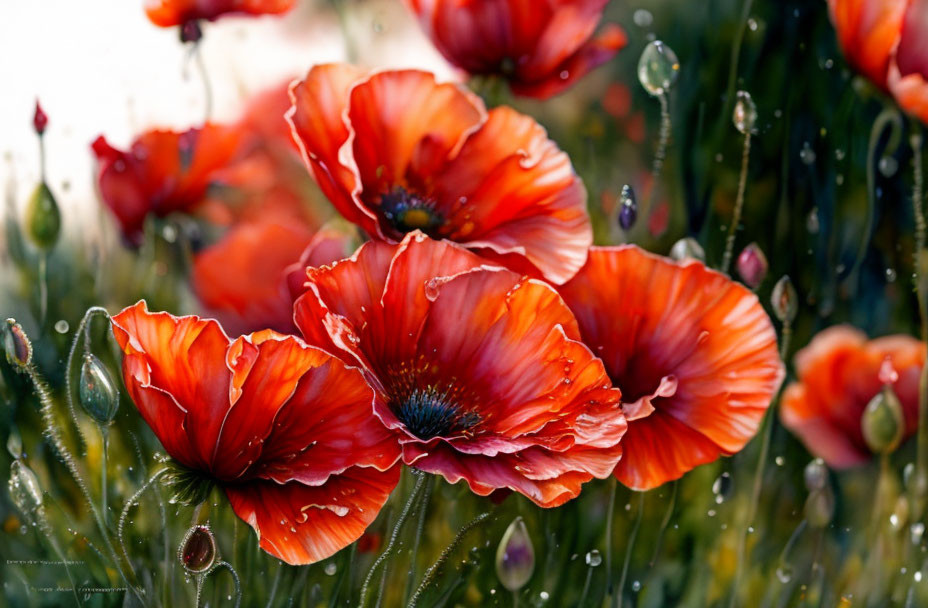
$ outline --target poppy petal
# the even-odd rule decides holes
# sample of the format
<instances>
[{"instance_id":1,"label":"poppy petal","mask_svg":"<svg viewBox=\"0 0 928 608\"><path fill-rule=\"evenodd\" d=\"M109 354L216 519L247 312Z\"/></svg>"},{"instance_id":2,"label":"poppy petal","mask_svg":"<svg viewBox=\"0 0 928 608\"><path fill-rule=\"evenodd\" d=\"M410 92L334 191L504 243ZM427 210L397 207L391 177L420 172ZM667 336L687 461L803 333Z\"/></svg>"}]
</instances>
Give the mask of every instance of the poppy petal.
<instances>
[{"instance_id":1,"label":"poppy petal","mask_svg":"<svg viewBox=\"0 0 928 608\"><path fill-rule=\"evenodd\" d=\"M400 468L395 466L384 473L373 468L354 467L340 475L330 477L324 485L309 486L294 482L279 484L273 481L259 480L223 487L235 513L257 532L262 549L292 565L309 564L329 557L358 539L376 517L399 480Z\"/></svg>"}]
</instances>

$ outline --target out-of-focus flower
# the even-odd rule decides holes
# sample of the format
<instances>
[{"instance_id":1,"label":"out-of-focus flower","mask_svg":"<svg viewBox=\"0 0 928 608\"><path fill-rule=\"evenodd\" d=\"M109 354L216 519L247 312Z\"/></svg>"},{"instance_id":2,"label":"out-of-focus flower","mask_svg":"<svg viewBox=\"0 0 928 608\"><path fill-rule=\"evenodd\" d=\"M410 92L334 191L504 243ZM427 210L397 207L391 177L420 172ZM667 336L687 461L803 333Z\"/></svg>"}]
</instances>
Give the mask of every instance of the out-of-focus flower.
<instances>
[{"instance_id":1,"label":"out-of-focus flower","mask_svg":"<svg viewBox=\"0 0 928 608\"><path fill-rule=\"evenodd\" d=\"M448 61L473 75L490 75L505 78L515 94L544 99L563 91L593 69L612 58L628 42L624 31L616 24L607 24L598 34L594 34L608 0L488 0L477 2L463 2L459 0L406 0L425 32Z\"/></svg>"},{"instance_id":2,"label":"out-of-focus flower","mask_svg":"<svg viewBox=\"0 0 928 608\"><path fill-rule=\"evenodd\" d=\"M225 167L240 151L242 132L234 128L211 124L181 132L162 130L153 130L144 133L135 140L127 152L112 147L102 135L94 141L92 147L98 162L98 187L103 200L119 222L124 236L131 244L138 245L141 241L143 224L148 213L163 217L177 211L188 212L202 202L217 171Z\"/></svg>"},{"instance_id":3,"label":"out-of-focus flower","mask_svg":"<svg viewBox=\"0 0 928 608\"><path fill-rule=\"evenodd\" d=\"M147 16L152 23L161 27L170 27L181 25L200 20L212 21L225 15L238 14L250 15L281 14L290 10L295 4L297 0L145 0L144 8Z\"/></svg>"},{"instance_id":4,"label":"out-of-focus flower","mask_svg":"<svg viewBox=\"0 0 928 608\"><path fill-rule=\"evenodd\" d=\"M361 226L371 237L396 243L409 231L420 230L434 238L446 238L517 267L532 266L553 283L566 281L583 265L593 235L586 207L586 192L569 161L534 120L505 106L488 111L479 98L455 84L438 84L431 73L411 70L368 73L346 64L317 65L290 91L294 107L288 115L308 165L319 186L343 216Z\"/></svg>"},{"instance_id":5,"label":"out-of-focus flower","mask_svg":"<svg viewBox=\"0 0 928 608\"><path fill-rule=\"evenodd\" d=\"M311 563L327 557L356 540L375 517L399 479L397 442L373 414L374 393L359 371L299 339L268 330L230 340L216 321L148 312L143 301L113 316L113 332L124 353L123 372L128 393L178 469L221 486L236 514L257 531L262 549L291 564Z\"/></svg>"},{"instance_id":6,"label":"out-of-focus flower","mask_svg":"<svg viewBox=\"0 0 928 608\"><path fill-rule=\"evenodd\" d=\"M881 392L885 381L894 380L890 384L902 407L905 420L905 438L914 433L917 421L918 397L918 378L925 361L925 350L919 341L909 336L897 335L870 340L860 331L848 326L835 326L818 333L809 344L796 354L795 365L798 381L787 386L783 394L780 413L783 424L799 437L809 451L835 468L846 468L868 462L872 456L861 430L861 420L868 403ZM888 359L896 373L881 377L880 371Z\"/></svg>"},{"instance_id":7,"label":"out-of-focus flower","mask_svg":"<svg viewBox=\"0 0 928 608\"><path fill-rule=\"evenodd\" d=\"M754 293L694 260L676 262L646 252L635 246L592 247L588 262L578 275L559 290L576 317L585 343L602 359L611 380L623 393L623 407L630 426L623 441L625 453L614 473L623 484L642 491L680 477L695 467L741 450L755 433L784 375L772 324Z\"/></svg>"},{"instance_id":8,"label":"out-of-focus flower","mask_svg":"<svg viewBox=\"0 0 928 608\"><path fill-rule=\"evenodd\" d=\"M928 0L828 0L831 16L838 34L839 43L849 63L880 88L891 93L902 108L924 122L928 122L928 44L925 39L928 34Z\"/></svg>"},{"instance_id":9,"label":"out-of-focus flower","mask_svg":"<svg viewBox=\"0 0 928 608\"><path fill-rule=\"evenodd\" d=\"M295 304L295 321L307 340L361 367L378 394L375 411L387 427L395 431L407 465L444 476L451 484L464 479L475 493L486 496L499 488L510 488L544 507L555 507L578 495L582 482L609 476L623 452L620 442L626 428L618 390L612 388L602 364L580 341L575 319L556 292L546 284L495 266L451 242L431 240L421 232L412 232L398 246L376 241L365 243L350 259L307 271L307 291Z\"/></svg>"}]
</instances>

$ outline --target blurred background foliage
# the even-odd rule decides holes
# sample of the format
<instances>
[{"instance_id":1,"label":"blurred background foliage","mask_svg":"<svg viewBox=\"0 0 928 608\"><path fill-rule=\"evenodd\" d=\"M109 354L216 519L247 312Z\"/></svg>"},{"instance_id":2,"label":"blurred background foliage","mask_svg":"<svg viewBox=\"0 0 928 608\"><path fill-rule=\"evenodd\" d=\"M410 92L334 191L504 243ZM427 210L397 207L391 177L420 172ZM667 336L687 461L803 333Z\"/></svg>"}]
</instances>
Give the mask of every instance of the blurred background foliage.
<instances>
[{"instance_id":1,"label":"blurred background foliage","mask_svg":"<svg viewBox=\"0 0 928 608\"><path fill-rule=\"evenodd\" d=\"M757 291L765 304L776 279L788 273L802 298L791 350L802 348L817 331L836 323L851 323L873 336L895 333L917 334L917 311L912 285L912 156L908 135L920 128L898 114L898 133L872 128L891 101L848 69L838 49L825 2L802 0L652 0L641 2L615 0L604 18L624 25L630 44L611 62L564 95L543 103L511 98L497 88L477 87L493 103L508 103L536 117L571 158L586 185L598 243L634 242L664 255L680 237L693 237L704 247L708 264L718 266L735 201L744 138L731 121L735 90L749 90L758 108L757 133L752 137L744 216L734 251L755 241L767 255L771 270ZM910 522L897 504L904 466L915 458L913 441L899 449L880 484L878 463L828 477L835 499L834 517L823 527L808 523L803 471L811 456L777 423L756 519L748 532L742 583L732 596L740 534L748 508L758 448L756 440L740 455L698 468L680 481L642 495L618 487L610 540L605 538L612 482L594 480L577 499L558 509L540 510L516 494L498 505L436 479L412 587L464 525L484 511L491 517L464 537L422 598L425 606L511 606L515 599L498 581L493 562L500 538L515 516L523 517L537 556L534 574L518 598L529 606L609 605L628 555L623 597L625 606L928 606L921 522ZM17 319L34 343L36 367L51 387L66 440L95 500L100 500L101 434L90 418L78 411L76 428L64 405L67 352L84 311L94 304L114 311L145 296L151 308L183 313L198 311L185 280L189 254L165 236L165 225L198 231L187 218L167 218L148 225L150 251L130 252L119 243L101 210L104 238L91 242L61 240L48 258L48 312L43 322L38 312L37 251L24 239L14 189L8 189L0 314ZM196 586L176 562L176 550L192 521L209 522L223 558L237 570L244 591L243 606L356 606L361 581L388 537L413 482L408 470L397 492L363 541L316 566L288 567L258 550L255 536L216 494L199 514L171 504L158 492L144 494L127 519L126 546L138 580L155 606L193 605ZM0 495L0 573L4 601L11 606L58 606L73 601L68 592L40 592L34 588L70 587L63 568L28 560L56 560L55 543L67 554L78 587L123 586L77 487L43 433L39 404L28 380L0 359L0 440L21 436L25 461L39 478L51 534L32 524L5 492ZM120 510L156 466L160 447L120 388L121 406L110 432L107 523L112 536ZM657 37L676 52L682 68L670 96L671 136L662 175L652 185L651 172L659 132L660 106L637 82L636 66L644 45ZM383 606L401 605L407 590L415 526L405 526L398 555L387 568ZM616 223L616 198L625 183L651 204L628 235ZM220 569L203 583L203 605L232 605L233 579ZM101 320L92 324L92 349L114 373L120 362ZM85 606L137 605L132 593L83 593ZM365 11L366 0L337 0L338 10ZM892 516L870 521L875 501L882 501ZM10 470L12 455L0 449L0 470Z\"/></svg>"}]
</instances>

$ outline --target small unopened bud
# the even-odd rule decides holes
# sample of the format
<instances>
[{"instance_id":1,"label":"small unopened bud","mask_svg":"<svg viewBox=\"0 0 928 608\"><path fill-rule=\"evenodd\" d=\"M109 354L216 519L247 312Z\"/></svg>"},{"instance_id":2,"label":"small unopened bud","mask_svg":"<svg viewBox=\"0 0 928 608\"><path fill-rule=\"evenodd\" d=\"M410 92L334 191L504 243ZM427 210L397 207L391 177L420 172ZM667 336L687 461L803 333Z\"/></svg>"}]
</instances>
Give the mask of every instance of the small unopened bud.
<instances>
[{"instance_id":1,"label":"small unopened bud","mask_svg":"<svg viewBox=\"0 0 928 608\"><path fill-rule=\"evenodd\" d=\"M115 382L109 372L100 360L94 355L89 353L85 355L80 374L79 391L79 400L85 412L100 425L110 424L118 411L119 397Z\"/></svg>"},{"instance_id":2,"label":"small unopened bud","mask_svg":"<svg viewBox=\"0 0 928 608\"><path fill-rule=\"evenodd\" d=\"M675 260L680 261L688 259L694 259L700 261L705 261L705 252L701 245L694 239L690 237L686 237L677 241L672 247L670 251L670 257Z\"/></svg>"},{"instance_id":3,"label":"small unopened bud","mask_svg":"<svg viewBox=\"0 0 928 608\"><path fill-rule=\"evenodd\" d=\"M804 514L811 527L818 528L824 528L830 523L834 513L835 501L833 492L830 486L826 486L819 490L812 491L808 496L804 506Z\"/></svg>"},{"instance_id":4,"label":"small unopened bud","mask_svg":"<svg viewBox=\"0 0 928 608\"><path fill-rule=\"evenodd\" d=\"M526 585L534 572L535 560L534 552L531 540L522 517L518 517L509 525L501 540L496 555L496 570L499 580L505 588L511 591L517 591Z\"/></svg>"},{"instance_id":5,"label":"small unopened bud","mask_svg":"<svg viewBox=\"0 0 928 608\"><path fill-rule=\"evenodd\" d=\"M26 229L30 237L37 246L44 249L51 249L57 242L61 226L61 217L58 205L48 185L43 181L36 188L28 204L26 212Z\"/></svg>"},{"instance_id":6,"label":"small unopened bud","mask_svg":"<svg viewBox=\"0 0 928 608\"><path fill-rule=\"evenodd\" d=\"M784 275L774 286L771 296L771 303L774 313L781 322L785 324L792 324L798 312L798 295L789 277Z\"/></svg>"},{"instance_id":7,"label":"small unopened bud","mask_svg":"<svg viewBox=\"0 0 928 608\"><path fill-rule=\"evenodd\" d=\"M11 466L9 485L10 496L13 502L28 518L32 519L34 515L42 506L43 494L38 479L33 471L24 463L20 460L14 460Z\"/></svg>"},{"instance_id":8,"label":"small unopened bud","mask_svg":"<svg viewBox=\"0 0 928 608\"><path fill-rule=\"evenodd\" d=\"M764 253L756 243L752 243L745 247L737 258L736 267L738 273L746 285L752 289L756 289L763 281L767 274L769 267L768 261Z\"/></svg>"},{"instance_id":9,"label":"small unopened bud","mask_svg":"<svg viewBox=\"0 0 928 608\"><path fill-rule=\"evenodd\" d=\"M618 222L623 231L628 231L633 227L637 219L638 209L636 197L633 189L628 185L624 185L621 190L619 200L619 207Z\"/></svg>"},{"instance_id":10,"label":"small unopened bud","mask_svg":"<svg viewBox=\"0 0 928 608\"><path fill-rule=\"evenodd\" d=\"M36 100L33 121L33 127L38 135L43 135L48 124L48 117L42 108L38 100Z\"/></svg>"},{"instance_id":11,"label":"small unopened bud","mask_svg":"<svg viewBox=\"0 0 928 608\"><path fill-rule=\"evenodd\" d=\"M822 458L816 458L807 464L804 470L804 482L808 491L812 492L823 489L827 485L828 479L828 469Z\"/></svg>"},{"instance_id":12,"label":"small unopened bud","mask_svg":"<svg viewBox=\"0 0 928 608\"><path fill-rule=\"evenodd\" d=\"M865 441L872 452L879 454L885 454L892 453L899 445L904 435L905 423L901 404L890 385L885 385L881 391L869 401L861 418L861 428Z\"/></svg>"},{"instance_id":13,"label":"small unopened bud","mask_svg":"<svg viewBox=\"0 0 928 608\"><path fill-rule=\"evenodd\" d=\"M7 360L11 366L18 371L25 371L32 359L32 346L30 341L18 323L13 319L7 319L2 329L3 335L2 341Z\"/></svg>"},{"instance_id":14,"label":"small unopened bud","mask_svg":"<svg viewBox=\"0 0 928 608\"><path fill-rule=\"evenodd\" d=\"M198 21L196 20L191 20L181 24L179 36L182 43L197 43L202 37L202 30Z\"/></svg>"},{"instance_id":15,"label":"small unopened bud","mask_svg":"<svg viewBox=\"0 0 928 608\"><path fill-rule=\"evenodd\" d=\"M210 569L216 561L218 553L215 537L207 525L196 525L189 529L181 543L178 554L178 558L185 570L193 574L201 574Z\"/></svg>"}]
</instances>

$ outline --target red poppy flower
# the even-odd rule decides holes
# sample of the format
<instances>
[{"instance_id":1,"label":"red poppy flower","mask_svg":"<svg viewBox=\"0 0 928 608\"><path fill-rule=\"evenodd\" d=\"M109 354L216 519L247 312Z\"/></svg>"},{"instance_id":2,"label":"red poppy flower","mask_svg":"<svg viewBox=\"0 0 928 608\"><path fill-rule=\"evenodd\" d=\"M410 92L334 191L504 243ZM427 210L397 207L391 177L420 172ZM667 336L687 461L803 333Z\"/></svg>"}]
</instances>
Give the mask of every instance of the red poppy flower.
<instances>
[{"instance_id":1,"label":"red poppy flower","mask_svg":"<svg viewBox=\"0 0 928 608\"><path fill-rule=\"evenodd\" d=\"M309 167L318 184L342 215L361 226L371 237L396 243L406 233L419 228L433 238L446 238L473 249L526 259L550 281L564 282L582 266L593 234L586 208L586 192L568 160L533 119L504 106L487 112L480 99L455 84L436 84L433 74L417 71L387 71L365 76L357 67L333 64L313 67L304 81L295 84L290 93L295 106L288 115Z\"/></svg>"},{"instance_id":2,"label":"red poppy flower","mask_svg":"<svg viewBox=\"0 0 928 608\"><path fill-rule=\"evenodd\" d=\"M177 211L189 211L202 202L217 171L226 166L239 151L243 133L235 129L206 123L203 127L182 132L155 130L146 132L135 140L128 151L121 151L110 146L102 135L91 144L98 162L98 185L102 199L116 217L127 240L137 246L140 242L145 218L150 212L161 217Z\"/></svg>"},{"instance_id":3,"label":"red poppy flower","mask_svg":"<svg viewBox=\"0 0 928 608\"><path fill-rule=\"evenodd\" d=\"M869 462L871 454L861 432L861 418L867 404L881 389L880 368L888 359L899 378L892 386L902 405L906 422L906 436L910 436L916 429L918 414L918 383L920 371L925 361L925 349L919 341L909 336L898 335L869 340L860 330L847 326L835 326L821 332L794 357L798 381L787 386L783 394L780 413L783 424L797 435L812 453L822 458L832 467L845 468Z\"/></svg>"},{"instance_id":4,"label":"red poppy flower","mask_svg":"<svg viewBox=\"0 0 928 608\"><path fill-rule=\"evenodd\" d=\"M679 477L695 467L741 450L755 433L785 373L777 351L776 332L754 293L696 261L675 262L646 252L635 246L592 247L587 265L559 291L576 316L584 342L602 359L611 380L622 390L629 429L623 441L625 454L614 471L617 478L632 489L647 490Z\"/></svg>"},{"instance_id":5,"label":"red poppy flower","mask_svg":"<svg viewBox=\"0 0 928 608\"><path fill-rule=\"evenodd\" d=\"M594 38L594 33L608 0L487 0L478 2L465 0L407 0L426 33L448 61L474 75L497 75L506 79L516 94L544 99L563 91L588 72L613 57L628 42L624 30L610 23Z\"/></svg>"},{"instance_id":6,"label":"red poppy flower","mask_svg":"<svg viewBox=\"0 0 928 608\"><path fill-rule=\"evenodd\" d=\"M295 0L145 0L144 9L150 21L161 27L171 27L199 20L207 20L212 21L222 16L232 14L262 15L267 14L281 14L290 10L295 4Z\"/></svg>"},{"instance_id":7,"label":"red poppy flower","mask_svg":"<svg viewBox=\"0 0 928 608\"><path fill-rule=\"evenodd\" d=\"M167 452L179 465L213 479L224 490L235 513L256 530L262 549L291 564L304 564L326 558L358 538L375 517L399 479L396 442L372 413L373 392L359 371L292 336L284 336L268 330L230 340L216 321L148 312L143 301L113 316L113 332L124 353L123 373L128 393Z\"/></svg>"},{"instance_id":8,"label":"red poppy flower","mask_svg":"<svg viewBox=\"0 0 928 608\"><path fill-rule=\"evenodd\" d=\"M925 41L928 30L928 0L828 0L832 20L837 31L840 45L849 63L866 76L879 88L892 93L902 109L928 123L928 45Z\"/></svg>"},{"instance_id":9,"label":"red poppy flower","mask_svg":"<svg viewBox=\"0 0 928 608\"><path fill-rule=\"evenodd\" d=\"M447 241L433 241L420 232L412 232L398 246L375 241L366 243L349 259L306 271L308 291L295 304L295 321L307 340L361 367L379 395L375 410L385 425L396 432L407 465L444 476L451 484L464 479L475 493L486 496L500 487L520 492L544 508L559 505L579 494L581 484L594 477L607 478L622 454L620 440L626 427L617 389L612 388L601 362L580 342L575 320L556 292L545 283L487 264L481 258Z\"/></svg>"}]
</instances>

